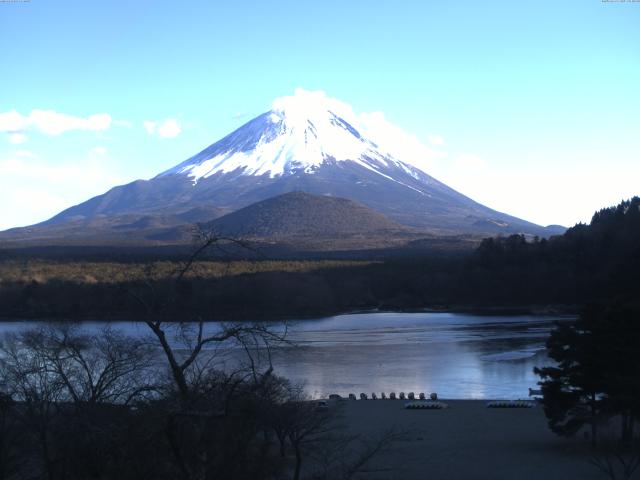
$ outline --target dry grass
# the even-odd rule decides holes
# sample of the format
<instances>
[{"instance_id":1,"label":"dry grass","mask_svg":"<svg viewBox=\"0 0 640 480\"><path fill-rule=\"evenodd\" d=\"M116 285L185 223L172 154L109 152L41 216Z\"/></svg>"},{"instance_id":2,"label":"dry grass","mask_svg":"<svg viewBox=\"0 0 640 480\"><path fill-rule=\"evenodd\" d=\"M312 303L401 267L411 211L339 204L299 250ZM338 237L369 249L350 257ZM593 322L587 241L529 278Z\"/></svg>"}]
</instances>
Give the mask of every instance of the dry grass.
<instances>
[{"instance_id":1,"label":"dry grass","mask_svg":"<svg viewBox=\"0 0 640 480\"><path fill-rule=\"evenodd\" d=\"M70 281L84 284L107 283L118 283L139 280L160 280L173 277L183 264L175 261L135 262L85 262L81 261L59 262L44 260L9 260L0 262L0 282L19 282L44 284L50 281ZM237 275L270 272L296 272L305 273L328 268L344 268L369 265L380 262L366 261L343 261L328 260L324 261L232 261L226 262L202 261L194 263L187 276L191 278L218 278Z\"/></svg>"}]
</instances>

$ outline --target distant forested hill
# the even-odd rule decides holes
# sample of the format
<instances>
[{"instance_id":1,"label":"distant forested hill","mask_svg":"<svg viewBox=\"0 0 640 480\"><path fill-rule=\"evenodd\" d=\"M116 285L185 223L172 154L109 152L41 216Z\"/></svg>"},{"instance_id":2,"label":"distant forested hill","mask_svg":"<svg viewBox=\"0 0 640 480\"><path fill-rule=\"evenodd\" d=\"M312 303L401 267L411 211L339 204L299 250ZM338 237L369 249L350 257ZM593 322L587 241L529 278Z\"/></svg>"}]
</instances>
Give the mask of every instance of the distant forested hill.
<instances>
[{"instance_id":1,"label":"distant forested hill","mask_svg":"<svg viewBox=\"0 0 640 480\"><path fill-rule=\"evenodd\" d=\"M617 206L598 211L589 225L578 224L560 236L531 241L520 235L485 239L475 251L454 255L420 254L363 261L274 261L269 259L228 262L217 260L196 262L189 274L177 282L173 274L182 264L176 259L83 261L71 258L58 260L8 257L0 262L0 318L142 318L146 313L135 298L145 296L149 304L161 305L153 315L174 319L248 319L314 316L374 308L392 310L439 308L456 310L523 311L565 310L576 311L589 302L601 300L640 304L640 198L636 197Z\"/></svg>"}]
</instances>

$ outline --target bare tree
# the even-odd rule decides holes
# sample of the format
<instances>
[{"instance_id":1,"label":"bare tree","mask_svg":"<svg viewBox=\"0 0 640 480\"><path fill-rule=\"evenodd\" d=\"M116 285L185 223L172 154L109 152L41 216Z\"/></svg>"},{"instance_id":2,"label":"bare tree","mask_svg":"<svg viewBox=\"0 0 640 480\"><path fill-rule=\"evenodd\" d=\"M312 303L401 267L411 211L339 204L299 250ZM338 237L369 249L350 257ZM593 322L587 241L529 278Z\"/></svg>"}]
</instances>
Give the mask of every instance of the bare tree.
<instances>
[{"instance_id":1,"label":"bare tree","mask_svg":"<svg viewBox=\"0 0 640 480\"><path fill-rule=\"evenodd\" d=\"M175 397L178 403L165 409L165 421L164 434L178 472L184 479L199 479L210 478L212 472L224 472L231 477L233 469L250 467L245 459L248 446L254 443L260 417L256 409L272 378L271 347L286 341L286 324L281 328L274 328L263 322L224 322L207 324L202 317L194 318L179 317L168 322L166 312L179 312L179 295L190 290L188 276L195 264L208 250L213 249L226 256L228 246L247 248L243 242L199 230L194 251L176 270L168 283L168 289L163 292L156 291L157 284L149 273L141 291L127 290L145 310L143 321L159 345L167 364L171 384L169 395L165 399L170 401ZM218 353L232 357L233 365L219 365ZM235 412L230 414L233 405Z\"/></svg>"},{"instance_id":2,"label":"bare tree","mask_svg":"<svg viewBox=\"0 0 640 480\"><path fill-rule=\"evenodd\" d=\"M179 335L177 335L178 344L175 348L170 339L171 323L165 322L160 311L175 302L175 293L181 289L188 273L196 262L207 250L215 249L224 254L228 253L224 245L232 245L242 248L250 248L246 242L217 235L212 232L199 229L195 236L195 249L176 271L173 278L174 289L161 300L150 279L145 282L147 296L128 290L143 307L146 313L144 321L157 340L167 361L169 369L183 405L187 406L192 399L192 387L188 379L193 378L192 369L203 370L197 363L206 348L216 345L224 345L230 348L239 346L246 353L253 379L258 382L261 375L270 374L272 370L270 351L273 346L286 341L286 323L282 329L274 329L263 322L229 322L216 324L217 328L213 331L205 331L205 321L201 318L193 319L189 322L184 319L178 319ZM261 351L267 353L268 366L266 372L259 372L255 356Z\"/></svg>"},{"instance_id":3,"label":"bare tree","mask_svg":"<svg viewBox=\"0 0 640 480\"><path fill-rule=\"evenodd\" d=\"M287 443L292 448L294 455L292 478L296 480L303 478L310 478L316 480L347 480L372 474L371 462L395 442L405 436L408 432L392 430L386 431L371 438L364 438L360 435L348 435L341 420L341 403L332 404L329 408L322 408L315 402L308 399L300 386L287 385L289 397L283 402L272 402L267 411L269 425L279 440L280 457L285 457Z\"/></svg>"},{"instance_id":4,"label":"bare tree","mask_svg":"<svg viewBox=\"0 0 640 480\"><path fill-rule=\"evenodd\" d=\"M20 429L27 437L23 443L20 457L32 473L38 464L43 476L49 478L64 478L83 468L95 469L97 462L88 459L89 454L99 459L101 450L108 442L114 425L123 415L115 413L115 409L123 409L134 400L144 398L156 389L150 364L151 350L142 340L132 339L109 328L103 329L99 335L82 334L76 326L69 324L56 324L5 336L0 347L0 369L7 399L15 400L16 406L11 409L12 421L20 422ZM30 451L29 445L37 447L35 451Z\"/></svg>"},{"instance_id":5,"label":"bare tree","mask_svg":"<svg viewBox=\"0 0 640 480\"><path fill-rule=\"evenodd\" d=\"M60 414L60 401L64 399L64 386L61 380L50 374L47 365L47 361L40 350L31 351L23 346L19 335L14 334L6 336L0 348L0 367L7 392L20 403L21 408L16 410L16 415L24 429L33 440L32 444L37 449L34 453L34 464L38 464L44 475L51 480L55 479L55 469L58 457L53 439L53 426Z\"/></svg>"},{"instance_id":6,"label":"bare tree","mask_svg":"<svg viewBox=\"0 0 640 480\"><path fill-rule=\"evenodd\" d=\"M23 332L18 339L28 355L34 355L42 360L41 366L49 377L62 386L65 401L81 404L108 403L125 405L157 389L154 380L155 375L151 363L153 352L146 341L128 337L110 327L103 328L98 335L89 335L81 332L78 326L74 324L59 323L34 330Z\"/></svg>"}]
</instances>

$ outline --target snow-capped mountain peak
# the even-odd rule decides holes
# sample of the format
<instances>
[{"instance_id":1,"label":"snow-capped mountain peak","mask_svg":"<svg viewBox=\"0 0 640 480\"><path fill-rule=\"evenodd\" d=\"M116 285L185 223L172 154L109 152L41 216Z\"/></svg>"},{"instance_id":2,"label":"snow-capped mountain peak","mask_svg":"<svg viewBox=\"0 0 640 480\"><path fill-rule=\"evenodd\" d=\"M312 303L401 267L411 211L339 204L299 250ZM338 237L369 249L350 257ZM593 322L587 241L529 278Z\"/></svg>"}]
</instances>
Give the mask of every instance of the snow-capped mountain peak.
<instances>
[{"instance_id":1,"label":"snow-capped mountain peak","mask_svg":"<svg viewBox=\"0 0 640 480\"><path fill-rule=\"evenodd\" d=\"M388 217L398 224L427 231L431 235L531 233L542 236L549 235L544 228L493 210L474 201L427 174L424 160L434 153L412 136L387 122L382 113L355 113L351 107L320 92L310 92L298 89L292 96L277 98L270 109L197 154L173 168L149 180L140 180L118 187L62 212L48 221L47 225L59 225L84 219L88 221L109 222L121 217L126 220L126 228L142 228L173 216L171 222L193 222L208 221L219 214L234 212L259 202L293 192L352 200ZM316 203L284 202L272 216L312 215L300 225L316 222ZM156 232L154 238L162 239L165 234ZM260 223L264 217L257 215L254 222Z\"/></svg>"},{"instance_id":2,"label":"snow-capped mountain peak","mask_svg":"<svg viewBox=\"0 0 640 480\"><path fill-rule=\"evenodd\" d=\"M312 92L297 88L294 95L277 98L273 103L270 111L255 118L218 142L198 154L161 175L180 174L189 176L194 183L220 172L224 173L237 172L243 175L261 176L266 174L271 178L297 172L312 174L325 162L352 161L386 177L384 170L393 165L416 176L420 167L410 160L401 161L379 147L369 135L367 126L349 105L327 96L322 92Z\"/></svg>"}]
</instances>

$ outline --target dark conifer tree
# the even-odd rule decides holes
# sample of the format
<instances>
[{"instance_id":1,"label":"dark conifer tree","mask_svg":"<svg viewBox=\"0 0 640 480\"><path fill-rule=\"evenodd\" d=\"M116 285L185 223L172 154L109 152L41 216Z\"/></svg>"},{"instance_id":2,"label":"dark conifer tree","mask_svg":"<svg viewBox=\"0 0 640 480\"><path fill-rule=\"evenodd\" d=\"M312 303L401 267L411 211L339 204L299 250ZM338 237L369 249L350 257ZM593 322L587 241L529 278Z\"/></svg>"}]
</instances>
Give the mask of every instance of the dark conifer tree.
<instances>
[{"instance_id":1,"label":"dark conifer tree","mask_svg":"<svg viewBox=\"0 0 640 480\"><path fill-rule=\"evenodd\" d=\"M600 303L587 306L578 321L571 324L560 324L552 333L547 343L549 356L557 362L557 366L534 369L542 378L543 406L551 429L560 435L571 436L587 424L591 427L592 441L596 441L598 424L614 416L621 418L621 440L628 444L633 438L634 423L640 418L640 312L631 304L604 304Z\"/></svg>"},{"instance_id":2,"label":"dark conifer tree","mask_svg":"<svg viewBox=\"0 0 640 480\"><path fill-rule=\"evenodd\" d=\"M551 430L562 436L572 436L585 426L590 426L592 442L596 440L598 423L604 411L603 397L607 382L607 375L602 363L604 353L602 346L581 318L578 322L570 324L559 324L549 337L547 347L549 356L558 363L555 367L535 368L535 372L543 379L539 383L542 389L544 410Z\"/></svg>"}]
</instances>

